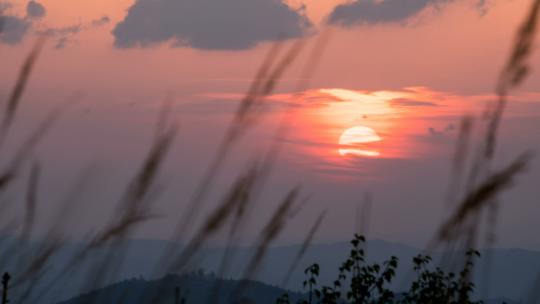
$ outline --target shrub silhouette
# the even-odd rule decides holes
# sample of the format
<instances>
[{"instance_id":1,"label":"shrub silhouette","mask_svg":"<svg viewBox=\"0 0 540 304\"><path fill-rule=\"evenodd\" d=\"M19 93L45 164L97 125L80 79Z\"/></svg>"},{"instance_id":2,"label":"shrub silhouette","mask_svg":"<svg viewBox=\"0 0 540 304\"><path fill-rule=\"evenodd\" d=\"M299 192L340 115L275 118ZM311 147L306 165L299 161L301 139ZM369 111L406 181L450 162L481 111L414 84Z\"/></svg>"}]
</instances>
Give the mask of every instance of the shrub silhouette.
<instances>
[{"instance_id":1,"label":"shrub silhouette","mask_svg":"<svg viewBox=\"0 0 540 304\"><path fill-rule=\"evenodd\" d=\"M465 255L465 262L462 270L457 274L445 271L438 267L430 271L431 257L420 254L413 258L413 269L417 278L411 283L408 291L397 293L388 287L395 276L398 265L398 258L394 256L391 257L381 265L376 263L370 264L366 262L364 249L365 237L356 234L351 243L352 247L348 257L340 267L337 279L333 282L333 286L317 286L317 279L320 273L320 268L318 264L313 264L304 270L307 277L303 284L307 294L307 299L301 300L298 304L337 304L348 303L361 304L368 303L372 304L393 303L399 304L420 303L462 303L466 304L479 303L472 300L472 295L476 287L471 281L471 274L474 267L474 261L481 255L475 250L468 250ZM276 300L276 304L291 304L288 295L285 294Z\"/></svg>"}]
</instances>

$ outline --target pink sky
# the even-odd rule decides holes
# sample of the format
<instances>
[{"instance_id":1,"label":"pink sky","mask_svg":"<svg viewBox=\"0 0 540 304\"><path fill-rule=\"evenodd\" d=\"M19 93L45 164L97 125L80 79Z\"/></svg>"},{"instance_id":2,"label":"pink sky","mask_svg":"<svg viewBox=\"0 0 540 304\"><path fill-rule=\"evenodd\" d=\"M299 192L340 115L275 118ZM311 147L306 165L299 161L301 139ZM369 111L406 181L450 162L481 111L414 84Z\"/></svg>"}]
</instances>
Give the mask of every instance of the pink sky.
<instances>
[{"instance_id":1,"label":"pink sky","mask_svg":"<svg viewBox=\"0 0 540 304\"><path fill-rule=\"evenodd\" d=\"M482 16L473 7L472 1L458 1L445 5L440 11L426 10L407 21L407 25L389 24L347 28L331 27L331 38L320 66L312 82L314 87L338 87L358 89L397 89L409 86L425 86L440 90L464 92L485 93L491 91L498 72L507 55L517 26L528 6L528 1L493 1L488 12ZM268 47L267 42L246 51L199 51L188 48L177 48L171 49L164 45L142 50L114 50L111 32L115 25L124 18L127 9L132 1L91 1L83 0L74 5L69 1L48 0L43 2L48 14L41 22L41 27L64 27L76 24L84 24L106 15L111 18L111 23L100 28L83 30L64 50L46 50L34 77L34 88L57 88L61 86L90 91L96 90L126 95L135 92L153 95L171 91L181 94L209 91L242 91ZM12 74L16 70L34 40L32 36L28 36L24 44L13 47L2 46L2 52L13 59L4 64L4 69ZM307 11L313 20L319 20L332 10L331 4L318 5L316 1L306 1ZM535 73L528 82L527 89L533 91L537 90L538 77ZM4 87L14 81L9 77L1 77L0 84ZM293 79L299 75L297 68L286 76ZM316 31L324 31L324 25L318 22ZM22 1L14 3L21 9L25 7Z\"/></svg>"}]
</instances>

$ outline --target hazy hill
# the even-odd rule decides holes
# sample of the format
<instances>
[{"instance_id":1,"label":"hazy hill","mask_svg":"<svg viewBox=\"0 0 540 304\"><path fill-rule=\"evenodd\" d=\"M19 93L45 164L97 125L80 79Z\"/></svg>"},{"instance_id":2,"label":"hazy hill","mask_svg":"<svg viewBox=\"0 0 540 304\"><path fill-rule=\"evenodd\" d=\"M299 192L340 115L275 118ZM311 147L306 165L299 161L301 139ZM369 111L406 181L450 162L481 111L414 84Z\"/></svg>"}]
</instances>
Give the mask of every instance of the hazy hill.
<instances>
[{"instance_id":1,"label":"hazy hill","mask_svg":"<svg viewBox=\"0 0 540 304\"><path fill-rule=\"evenodd\" d=\"M188 275L181 276L171 275L166 276L161 279L150 281L142 279L132 279L123 281L92 292L81 295L58 304L85 304L89 303L112 304L122 303L137 304L143 304L152 303L152 299L156 299L157 294L161 303L173 303L176 295L176 289L179 288L179 299L185 299L187 304L205 304L209 303L216 304L241 303L274 304L277 298L284 294L285 290L272 286L258 282L251 281L247 282L241 296L234 300L233 294L241 281L217 279L213 276L197 274L193 273ZM221 284L219 295L210 303L211 292L217 283ZM295 303L300 299L302 295L298 293L289 293L290 299Z\"/></svg>"},{"instance_id":2,"label":"hazy hill","mask_svg":"<svg viewBox=\"0 0 540 304\"><path fill-rule=\"evenodd\" d=\"M108 304L126 303L134 304L162 303L174 303L178 293L178 303L195 304L247 304L251 303L262 304L275 304L277 298L287 292L291 303L296 303L301 299L307 299L307 294L292 292L273 286L253 281L247 282L241 296L236 297L232 296L241 281L218 279L211 275L193 273L183 276L169 275L157 280L130 279L84 294L57 304L87 304L91 303ZM513 304L517 302L502 298L483 302L487 304ZM216 283L221 284L217 297L211 297L211 291L215 289Z\"/></svg>"}]
</instances>

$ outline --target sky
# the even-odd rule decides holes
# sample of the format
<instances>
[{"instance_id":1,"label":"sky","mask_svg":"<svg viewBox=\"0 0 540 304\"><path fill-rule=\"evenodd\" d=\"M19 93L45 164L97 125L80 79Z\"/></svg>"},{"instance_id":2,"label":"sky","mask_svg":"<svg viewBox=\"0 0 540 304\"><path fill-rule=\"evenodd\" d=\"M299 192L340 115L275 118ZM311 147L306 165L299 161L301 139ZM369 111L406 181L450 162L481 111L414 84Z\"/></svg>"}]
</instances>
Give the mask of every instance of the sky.
<instances>
[{"instance_id":1,"label":"sky","mask_svg":"<svg viewBox=\"0 0 540 304\"><path fill-rule=\"evenodd\" d=\"M68 223L70 232L79 238L96 229L110 215L126 182L149 148L163 104L170 103L169 114L179 125L178 136L159 181L162 188L155 210L159 217L141 228L137 237L167 238L214 155L237 106L269 51L279 44L282 54L301 41L302 49L266 99L259 123L236 145L203 209L210 211L237 175L278 141L281 148L269 180L256 205L245 240L254 239L267 218L290 188L299 185L308 202L288 225L279 242L292 243L301 241L320 212L329 211L316 240L320 242L346 241L357 228L358 211L368 195L373 198L368 227L370 237L423 246L452 210L445 204L459 125L464 116L476 117L474 126L481 129L481 116L487 102L495 100L494 89L518 28L530 5L528 0L359 0L355 1L279 0L78 0L76 4L69 0L0 1L0 17L3 22L0 44L2 70L0 77L0 99L5 100L27 55L40 37L47 37L22 103L6 149L15 154L15 148L51 110L63 108L61 116L33 156L44 166L38 223L43 229L55 221L55 215L82 176L91 176ZM532 72L520 89L512 93L501 131L496 166L505 165L524 151L539 149L540 113L540 54L534 53L531 59ZM540 249L535 233L540 227L537 218L540 173L534 160L531 167L503 197L497 226L498 246ZM23 181L18 190L10 193L6 201L16 221ZM276 133L284 120L288 125L286 133ZM10 160L5 152L1 162Z\"/></svg>"}]
</instances>

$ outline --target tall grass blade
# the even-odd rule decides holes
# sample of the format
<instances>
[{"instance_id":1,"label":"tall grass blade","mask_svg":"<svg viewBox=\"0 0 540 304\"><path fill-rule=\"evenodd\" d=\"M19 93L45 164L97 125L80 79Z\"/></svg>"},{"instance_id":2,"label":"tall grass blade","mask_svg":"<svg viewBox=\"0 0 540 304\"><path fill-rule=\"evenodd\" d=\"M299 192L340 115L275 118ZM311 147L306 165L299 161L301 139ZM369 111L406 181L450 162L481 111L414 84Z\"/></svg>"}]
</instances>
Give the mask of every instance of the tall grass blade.
<instances>
[{"instance_id":1,"label":"tall grass blade","mask_svg":"<svg viewBox=\"0 0 540 304\"><path fill-rule=\"evenodd\" d=\"M289 281L292 274L297 268L302 259L312 242L315 235L319 229L328 211L324 210L319 216L315 222L306 236L297 254L291 264L282 282L281 287L285 288Z\"/></svg>"},{"instance_id":2,"label":"tall grass blade","mask_svg":"<svg viewBox=\"0 0 540 304\"><path fill-rule=\"evenodd\" d=\"M4 115L0 127L0 146L2 145L8 132L10 127L13 122L22 97L27 85L34 66L43 47L45 39L41 37L37 42L30 53L27 57L20 71L15 85L5 106Z\"/></svg>"}]
</instances>

